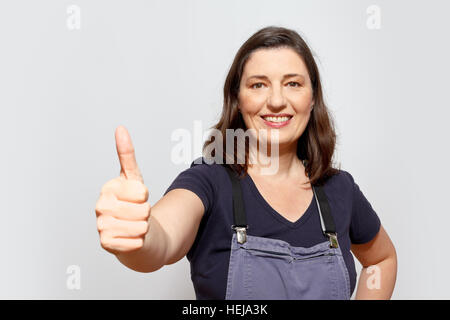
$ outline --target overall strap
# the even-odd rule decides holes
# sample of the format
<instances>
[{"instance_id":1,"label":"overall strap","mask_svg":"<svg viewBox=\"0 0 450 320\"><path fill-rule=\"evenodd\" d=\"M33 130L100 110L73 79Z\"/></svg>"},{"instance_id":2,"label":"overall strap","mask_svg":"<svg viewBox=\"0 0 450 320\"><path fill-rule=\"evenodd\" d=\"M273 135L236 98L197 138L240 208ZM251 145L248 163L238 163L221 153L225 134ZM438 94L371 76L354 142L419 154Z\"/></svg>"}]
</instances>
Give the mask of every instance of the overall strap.
<instances>
[{"instance_id":1,"label":"overall strap","mask_svg":"<svg viewBox=\"0 0 450 320\"><path fill-rule=\"evenodd\" d=\"M323 186L312 186L313 191L316 199L318 209L321 221L321 224L324 235L328 237L330 241L330 247L334 248L338 248L337 236L335 223L333 217L332 217L328 199L323 189Z\"/></svg>"},{"instance_id":2,"label":"overall strap","mask_svg":"<svg viewBox=\"0 0 450 320\"><path fill-rule=\"evenodd\" d=\"M330 242L330 247L334 248L338 248L338 242L337 237L336 228L333 217L332 217L328 199L323 189L323 186L317 185L313 185L311 184L315 199L316 199L318 209L321 222L321 225L324 235L329 238ZM306 169L309 161L307 159L303 159L302 162ZM307 175L310 178L309 172Z\"/></svg>"},{"instance_id":3,"label":"overall strap","mask_svg":"<svg viewBox=\"0 0 450 320\"><path fill-rule=\"evenodd\" d=\"M238 242L242 244L246 242L246 231L248 228L243 198L241 186L239 179L236 172L232 170L228 165L224 165L229 176L232 184L233 210L233 222L232 229L236 231L237 237Z\"/></svg>"},{"instance_id":4,"label":"overall strap","mask_svg":"<svg viewBox=\"0 0 450 320\"><path fill-rule=\"evenodd\" d=\"M246 243L246 231L248 228L242 192L241 184L236 172L232 170L229 166L225 165L224 166L230 178L232 185L233 209L233 222L232 229L236 231L238 243ZM314 196L316 200L323 232L325 236L329 238L330 242L330 247L334 248L338 248L338 243L335 223L333 217L332 217L328 199L323 189L323 186L312 186Z\"/></svg>"}]
</instances>

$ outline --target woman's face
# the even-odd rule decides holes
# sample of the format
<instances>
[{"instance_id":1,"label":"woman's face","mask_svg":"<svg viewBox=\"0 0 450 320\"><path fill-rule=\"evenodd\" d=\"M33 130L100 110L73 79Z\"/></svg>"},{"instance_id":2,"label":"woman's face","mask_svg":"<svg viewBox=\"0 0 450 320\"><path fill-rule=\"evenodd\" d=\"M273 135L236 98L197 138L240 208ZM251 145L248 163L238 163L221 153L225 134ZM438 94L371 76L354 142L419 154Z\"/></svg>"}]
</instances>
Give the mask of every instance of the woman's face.
<instances>
[{"instance_id":1,"label":"woman's face","mask_svg":"<svg viewBox=\"0 0 450 320\"><path fill-rule=\"evenodd\" d=\"M253 52L245 65L240 84L239 95L239 107L246 125L247 129L255 129L258 135L260 129L266 129L268 142L270 144L271 130L279 130L279 145L285 145L296 144L308 124L313 103L312 99L313 95L311 83L308 72L302 58L292 48L271 48L269 49L259 49Z\"/></svg>"}]
</instances>

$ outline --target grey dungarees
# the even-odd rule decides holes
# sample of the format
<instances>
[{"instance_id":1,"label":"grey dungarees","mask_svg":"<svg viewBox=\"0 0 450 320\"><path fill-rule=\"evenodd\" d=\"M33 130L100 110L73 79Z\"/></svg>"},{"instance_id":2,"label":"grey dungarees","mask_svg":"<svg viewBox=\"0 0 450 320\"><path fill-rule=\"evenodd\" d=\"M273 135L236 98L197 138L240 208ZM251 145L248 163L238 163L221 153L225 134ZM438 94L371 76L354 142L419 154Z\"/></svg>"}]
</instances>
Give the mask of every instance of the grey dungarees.
<instances>
[{"instance_id":1,"label":"grey dungarees","mask_svg":"<svg viewBox=\"0 0 450 320\"><path fill-rule=\"evenodd\" d=\"M235 231L232 236L230 261L229 262L226 295L225 299L239 300L246 299L350 299L350 278L337 239L335 224L330 211L329 203L322 186L312 186L320 217L324 241L311 247L295 247L286 242L281 240L249 235L241 187L237 174L229 167L224 165L231 179L233 190L233 211L234 223L232 227Z\"/></svg>"}]
</instances>

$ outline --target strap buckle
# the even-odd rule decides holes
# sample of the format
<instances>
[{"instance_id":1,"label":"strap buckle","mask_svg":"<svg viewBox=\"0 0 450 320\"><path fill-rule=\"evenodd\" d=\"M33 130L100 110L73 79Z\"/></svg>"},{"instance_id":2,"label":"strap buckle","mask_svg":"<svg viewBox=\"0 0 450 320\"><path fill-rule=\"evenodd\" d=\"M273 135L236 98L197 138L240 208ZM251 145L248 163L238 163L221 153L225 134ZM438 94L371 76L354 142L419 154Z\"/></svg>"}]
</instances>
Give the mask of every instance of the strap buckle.
<instances>
[{"instance_id":1,"label":"strap buckle","mask_svg":"<svg viewBox=\"0 0 450 320\"><path fill-rule=\"evenodd\" d=\"M326 234L328 237L330 241L330 248L338 248L339 246L337 238L337 233L326 233Z\"/></svg>"},{"instance_id":2,"label":"strap buckle","mask_svg":"<svg viewBox=\"0 0 450 320\"><path fill-rule=\"evenodd\" d=\"M237 239L238 243L242 244L246 242L247 240L247 236L246 231L248 227L249 226L243 226L245 227L239 226L234 226L233 224L232 229L236 231L237 237Z\"/></svg>"}]
</instances>

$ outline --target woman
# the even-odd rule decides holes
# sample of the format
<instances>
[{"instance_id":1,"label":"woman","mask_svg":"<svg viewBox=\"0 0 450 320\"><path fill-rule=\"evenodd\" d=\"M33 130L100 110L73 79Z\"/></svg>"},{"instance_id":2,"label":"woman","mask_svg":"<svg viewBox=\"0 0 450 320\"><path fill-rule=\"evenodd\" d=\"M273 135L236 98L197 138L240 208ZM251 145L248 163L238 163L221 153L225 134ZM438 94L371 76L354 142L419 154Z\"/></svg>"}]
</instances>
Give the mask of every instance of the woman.
<instances>
[{"instance_id":1,"label":"woman","mask_svg":"<svg viewBox=\"0 0 450 320\"><path fill-rule=\"evenodd\" d=\"M349 173L331 166L336 137L324 102L318 69L307 45L295 31L279 27L268 27L258 31L244 43L237 53L224 85L224 104L221 119L214 128L222 133L223 152L211 152L215 163L207 156L197 159L173 181L163 196L152 208L147 204L148 194L134 157L134 151L129 135L122 126L116 130L117 148L122 169L121 176L104 184L96 209L102 247L115 254L122 263L136 271L151 272L186 257L191 262L191 275L197 299L350 299L356 285L356 273L352 252L363 266L355 299L390 299L394 287L397 267L396 252L377 215ZM249 157L255 154L262 155L259 145L246 144L244 156L239 153L236 145L227 151L227 129L255 130L256 134L267 131L267 139L258 139L268 143L267 156L276 163L276 171L267 175L260 157ZM211 150L210 140L204 144L204 150Z\"/></svg>"}]
</instances>

